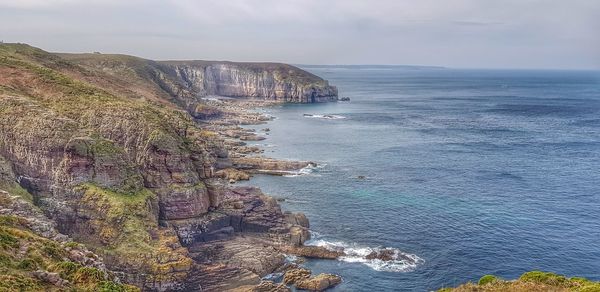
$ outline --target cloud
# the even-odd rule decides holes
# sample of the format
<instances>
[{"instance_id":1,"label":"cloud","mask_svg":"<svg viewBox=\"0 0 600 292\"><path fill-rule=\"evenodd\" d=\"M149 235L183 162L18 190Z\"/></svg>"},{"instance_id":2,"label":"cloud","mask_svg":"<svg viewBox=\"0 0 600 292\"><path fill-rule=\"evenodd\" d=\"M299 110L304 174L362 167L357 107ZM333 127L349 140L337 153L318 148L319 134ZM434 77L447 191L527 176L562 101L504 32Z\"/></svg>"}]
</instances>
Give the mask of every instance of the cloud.
<instances>
[{"instance_id":1,"label":"cloud","mask_svg":"<svg viewBox=\"0 0 600 292\"><path fill-rule=\"evenodd\" d=\"M0 7L20 8L25 9L36 9L54 7L62 7L72 5L109 5L113 6L123 2L124 1L112 0L51 0L0 0Z\"/></svg>"},{"instance_id":2,"label":"cloud","mask_svg":"<svg viewBox=\"0 0 600 292\"><path fill-rule=\"evenodd\" d=\"M66 51L97 50L130 53L155 58L193 58L251 60L270 60L297 63L401 63L477 67L511 66L518 67L538 66L547 67L599 67L600 37L596 31L600 24L600 2L593 0L552 1L534 0L422 0L418 1L406 0L187 0L26 0L14 1L0 0L0 34L4 39L33 43L48 49Z\"/></svg>"}]
</instances>

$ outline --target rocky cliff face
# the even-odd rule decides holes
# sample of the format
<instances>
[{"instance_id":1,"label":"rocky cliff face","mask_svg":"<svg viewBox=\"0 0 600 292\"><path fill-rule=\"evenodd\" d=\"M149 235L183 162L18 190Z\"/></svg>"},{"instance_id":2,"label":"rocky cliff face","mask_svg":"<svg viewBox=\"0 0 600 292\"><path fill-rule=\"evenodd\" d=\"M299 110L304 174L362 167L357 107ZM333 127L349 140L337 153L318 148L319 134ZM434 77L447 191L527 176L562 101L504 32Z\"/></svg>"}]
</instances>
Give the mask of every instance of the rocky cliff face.
<instances>
[{"instance_id":1,"label":"rocky cliff face","mask_svg":"<svg viewBox=\"0 0 600 292\"><path fill-rule=\"evenodd\" d=\"M246 63L203 61L164 61L160 62L122 55L86 54L58 54L61 58L93 72L102 72L102 79L86 73L78 77L118 92L122 95L147 99L154 99L158 97L163 101L168 100L187 110L193 117L202 119L220 116L220 112L205 105L201 98L212 95L239 98L252 98L272 100L280 102L309 103L334 101L338 99L337 88L321 78L291 65L275 63Z\"/></svg>"},{"instance_id":2,"label":"rocky cliff face","mask_svg":"<svg viewBox=\"0 0 600 292\"><path fill-rule=\"evenodd\" d=\"M86 245L103 258L107 268L124 281L147 290L200 290L203 283L189 280L195 272L204 271L196 255L191 255L186 247L208 241L233 239L240 233L249 233L258 238L266 238L270 244L300 244L309 236L306 227L287 221L276 202L256 190L228 190L214 175L218 161L228 160L228 153L219 137L199 127L184 110L193 114L210 108L197 97L215 93L237 96L255 90L257 96L303 100L307 93L317 101L316 89L281 79L276 70L250 73L234 67L221 71L212 66L186 65L154 62L127 56L110 57L102 56L92 60L56 55L25 45L0 43L0 188L32 201L56 227L58 231ZM270 266L263 268L239 267L232 263L235 276L248 272L252 281L274 269ZM279 86L294 88L290 91L278 91Z\"/></svg>"},{"instance_id":3,"label":"rocky cliff face","mask_svg":"<svg viewBox=\"0 0 600 292\"><path fill-rule=\"evenodd\" d=\"M193 91L206 95L214 95L234 97L250 97L270 99L284 102L303 103L328 102L337 100L337 90L334 86L330 86L327 81L295 67L283 64L245 63L184 61L182 62L163 62L175 70L177 77Z\"/></svg>"}]
</instances>

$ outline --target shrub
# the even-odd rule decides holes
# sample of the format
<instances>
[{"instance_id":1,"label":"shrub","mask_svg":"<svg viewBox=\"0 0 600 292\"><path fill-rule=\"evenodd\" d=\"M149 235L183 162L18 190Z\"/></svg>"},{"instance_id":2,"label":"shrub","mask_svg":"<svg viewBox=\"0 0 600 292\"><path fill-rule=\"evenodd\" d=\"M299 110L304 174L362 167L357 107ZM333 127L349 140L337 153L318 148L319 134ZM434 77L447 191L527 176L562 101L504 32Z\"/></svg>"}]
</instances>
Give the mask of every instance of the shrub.
<instances>
[{"instance_id":1,"label":"shrub","mask_svg":"<svg viewBox=\"0 0 600 292\"><path fill-rule=\"evenodd\" d=\"M564 276L549 272L535 271L531 271L529 272L523 273L519 279L523 281L540 283L555 286L562 286L569 283L568 279Z\"/></svg>"},{"instance_id":2,"label":"shrub","mask_svg":"<svg viewBox=\"0 0 600 292\"><path fill-rule=\"evenodd\" d=\"M95 290L102 292L124 292L137 291L139 290L134 287L130 287L132 286L120 284L109 281L102 281L97 285L97 289Z\"/></svg>"},{"instance_id":3,"label":"shrub","mask_svg":"<svg viewBox=\"0 0 600 292\"><path fill-rule=\"evenodd\" d=\"M43 243L42 251L48 256L56 260L58 260L62 259L62 252L58 245L56 243L49 241L47 241Z\"/></svg>"},{"instance_id":4,"label":"shrub","mask_svg":"<svg viewBox=\"0 0 600 292\"><path fill-rule=\"evenodd\" d=\"M0 229L0 247L5 249L10 248L17 248L19 245L19 240L4 229Z\"/></svg>"},{"instance_id":5,"label":"shrub","mask_svg":"<svg viewBox=\"0 0 600 292\"><path fill-rule=\"evenodd\" d=\"M575 289L575 291L580 292L600 292L600 283L593 283L591 282L577 289Z\"/></svg>"},{"instance_id":6,"label":"shrub","mask_svg":"<svg viewBox=\"0 0 600 292\"><path fill-rule=\"evenodd\" d=\"M32 279L24 276L18 275L0 275L0 291L41 291L40 287L38 283Z\"/></svg>"},{"instance_id":7,"label":"shrub","mask_svg":"<svg viewBox=\"0 0 600 292\"><path fill-rule=\"evenodd\" d=\"M9 255L1 253L0 254L0 266L5 267L10 267L12 264L12 259Z\"/></svg>"},{"instance_id":8,"label":"shrub","mask_svg":"<svg viewBox=\"0 0 600 292\"><path fill-rule=\"evenodd\" d=\"M92 283L101 281L105 280L105 276L103 272L95 268L91 267L82 267L77 270L73 278L76 283Z\"/></svg>"},{"instance_id":9,"label":"shrub","mask_svg":"<svg viewBox=\"0 0 600 292\"><path fill-rule=\"evenodd\" d=\"M497 277L493 275L485 275L481 277L478 282L478 285L485 285L489 283L499 282L497 281L501 280Z\"/></svg>"},{"instance_id":10,"label":"shrub","mask_svg":"<svg viewBox=\"0 0 600 292\"><path fill-rule=\"evenodd\" d=\"M61 277L68 280L72 280L73 276L73 275L81 266L80 264L68 261L64 261L55 265L53 268L54 271L58 272Z\"/></svg>"},{"instance_id":11,"label":"shrub","mask_svg":"<svg viewBox=\"0 0 600 292\"><path fill-rule=\"evenodd\" d=\"M71 241L71 242L66 243L65 246L65 247L76 248L79 246L79 243Z\"/></svg>"},{"instance_id":12,"label":"shrub","mask_svg":"<svg viewBox=\"0 0 600 292\"><path fill-rule=\"evenodd\" d=\"M38 267L37 266L36 262L31 259L24 259L17 264L17 268L23 270L27 270L29 271L34 270Z\"/></svg>"}]
</instances>

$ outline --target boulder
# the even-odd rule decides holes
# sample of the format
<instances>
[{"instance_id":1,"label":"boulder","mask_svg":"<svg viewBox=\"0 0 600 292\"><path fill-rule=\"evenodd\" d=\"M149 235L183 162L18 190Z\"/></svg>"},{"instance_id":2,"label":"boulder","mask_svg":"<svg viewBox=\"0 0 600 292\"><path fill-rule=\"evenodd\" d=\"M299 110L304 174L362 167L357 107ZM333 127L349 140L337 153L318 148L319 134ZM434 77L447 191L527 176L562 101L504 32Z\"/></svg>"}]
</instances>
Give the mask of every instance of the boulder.
<instances>
[{"instance_id":1,"label":"boulder","mask_svg":"<svg viewBox=\"0 0 600 292\"><path fill-rule=\"evenodd\" d=\"M342 279L340 276L332 274L319 274L319 275L307 279L303 279L295 283L296 288L305 290L314 291L323 291L327 289L331 288L341 283Z\"/></svg>"},{"instance_id":2,"label":"boulder","mask_svg":"<svg viewBox=\"0 0 600 292\"><path fill-rule=\"evenodd\" d=\"M301 213L294 213L287 211L284 214L287 222L293 225L298 225L302 227L309 228L309 221L305 214Z\"/></svg>"},{"instance_id":3,"label":"boulder","mask_svg":"<svg viewBox=\"0 0 600 292\"><path fill-rule=\"evenodd\" d=\"M396 258L396 254L394 250L390 249L382 249L384 250L377 251L373 251L366 256L365 258L370 260L377 259L384 261L390 261L395 259Z\"/></svg>"},{"instance_id":4,"label":"boulder","mask_svg":"<svg viewBox=\"0 0 600 292\"><path fill-rule=\"evenodd\" d=\"M33 273L35 277L41 280L41 281L49 283L53 285L61 287L69 283L67 280L62 279L58 273L51 272L40 270L38 270Z\"/></svg>"},{"instance_id":5,"label":"boulder","mask_svg":"<svg viewBox=\"0 0 600 292\"><path fill-rule=\"evenodd\" d=\"M214 176L220 177L226 179L230 181L249 180L251 176L247 173L243 171L232 168L226 168L228 169L223 169L216 172Z\"/></svg>"},{"instance_id":6,"label":"boulder","mask_svg":"<svg viewBox=\"0 0 600 292\"><path fill-rule=\"evenodd\" d=\"M263 281L255 287L250 291L255 292L288 292L292 290L283 284L278 284L271 281Z\"/></svg>"},{"instance_id":7,"label":"boulder","mask_svg":"<svg viewBox=\"0 0 600 292\"><path fill-rule=\"evenodd\" d=\"M299 268L295 269L291 269L285 272L283 279L284 284L294 284L302 280L308 279L311 275L311 271L307 269L302 268Z\"/></svg>"},{"instance_id":8,"label":"boulder","mask_svg":"<svg viewBox=\"0 0 600 292\"><path fill-rule=\"evenodd\" d=\"M290 243L295 246L299 246L301 245L310 238L310 234L307 228L306 228L299 226L293 226L289 229L290 233Z\"/></svg>"}]
</instances>

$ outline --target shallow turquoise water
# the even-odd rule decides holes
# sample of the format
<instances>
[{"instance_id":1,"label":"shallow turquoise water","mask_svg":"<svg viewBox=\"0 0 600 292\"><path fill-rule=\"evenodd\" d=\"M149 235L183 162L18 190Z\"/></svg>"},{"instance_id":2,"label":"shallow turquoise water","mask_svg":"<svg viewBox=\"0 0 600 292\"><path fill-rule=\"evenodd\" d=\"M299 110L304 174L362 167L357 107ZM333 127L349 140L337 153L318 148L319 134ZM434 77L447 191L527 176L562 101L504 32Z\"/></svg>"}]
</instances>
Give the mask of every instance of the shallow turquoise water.
<instances>
[{"instance_id":1,"label":"shallow turquoise water","mask_svg":"<svg viewBox=\"0 0 600 292\"><path fill-rule=\"evenodd\" d=\"M288 105L266 109L277 119L265 126L270 128L268 139L258 143L266 146L266 156L316 161L322 166L309 174L292 177L257 176L249 182L274 196L286 198L284 209L305 212L310 219L317 243L343 245L358 251L369 248L390 247L419 258L416 266L398 264L392 267L383 267L373 263L345 261L310 261L306 264L316 272L333 272L343 276L344 281L335 291L426 291L476 280L483 274L493 274L513 279L525 271L539 269L600 280L600 100L600 72L540 71L442 70L382 70L311 68L312 72L325 78L339 87L340 96L350 96L351 102L303 105ZM341 119L310 118L302 114L339 115Z\"/></svg>"}]
</instances>

